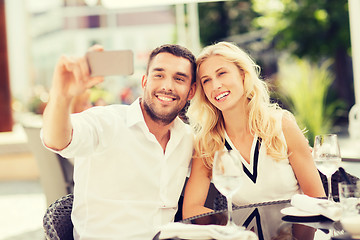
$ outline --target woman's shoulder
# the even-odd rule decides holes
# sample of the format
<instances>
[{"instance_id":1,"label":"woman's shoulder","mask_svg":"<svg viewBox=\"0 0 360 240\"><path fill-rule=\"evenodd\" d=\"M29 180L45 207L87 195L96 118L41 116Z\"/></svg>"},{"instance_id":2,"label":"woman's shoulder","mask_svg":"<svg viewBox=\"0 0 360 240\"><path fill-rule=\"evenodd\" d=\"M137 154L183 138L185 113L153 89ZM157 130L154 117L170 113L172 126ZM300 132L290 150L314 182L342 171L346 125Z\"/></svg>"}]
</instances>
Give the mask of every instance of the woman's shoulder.
<instances>
[{"instance_id":1,"label":"woman's shoulder","mask_svg":"<svg viewBox=\"0 0 360 240\"><path fill-rule=\"evenodd\" d=\"M286 110L282 110L282 117L281 119L283 131L284 130L295 128L296 128L297 130L298 126L295 116L290 112Z\"/></svg>"},{"instance_id":2,"label":"woman's shoulder","mask_svg":"<svg viewBox=\"0 0 360 240\"><path fill-rule=\"evenodd\" d=\"M295 118L293 114L288 111L285 111L282 120L282 130L286 140L288 146L294 145L295 147L298 142L300 138L301 139L305 138L304 135L303 131L302 131L297 123Z\"/></svg>"},{"instance_id":3,"label":"woman's shoulder","mask_svg":"<svg viewBox=\"0 0 360 240\"><path fill-rule=\"evenodd\" d=\"M297 126L296 120L293 114L287 110L280 108L275 108L277 109L272 109L271 114L271 119L272 123L276 130L276 132L281 131L285 132L290 128Z\"/></svg>"}]
</instances>

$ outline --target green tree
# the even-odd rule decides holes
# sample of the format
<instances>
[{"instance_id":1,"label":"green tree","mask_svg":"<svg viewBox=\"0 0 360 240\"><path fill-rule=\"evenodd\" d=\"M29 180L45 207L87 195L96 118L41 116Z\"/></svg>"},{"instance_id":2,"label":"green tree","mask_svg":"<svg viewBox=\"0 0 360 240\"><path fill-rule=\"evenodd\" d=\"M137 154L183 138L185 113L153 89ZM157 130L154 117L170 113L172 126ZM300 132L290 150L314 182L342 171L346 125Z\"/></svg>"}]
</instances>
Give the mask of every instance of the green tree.
<instances>
[{"instance_id":1,"label":"green tree","mask_svg":"<svg viewBox=\"0 0 360 240\"><path fill-rule=\"evenodd\" d=\"M229 36L248 32L256 29L255 25L252 24L253 19L259 15L252 10L251 5L251 0L238 0L234 1L228 1L201 3L198 4L199 14L200 36L201 42L204 46L212 44L225 38Z\"/></svg>"},{"instance_id":2,"label":"green tree","mask_svg":"<svg viewBox=\"0 0 360 240\"><path fill-rule=\"evenodd\" d=\"M282 57L279 61L279 69L277 82L279 90L278 95L295 116L300 127L307 131L305 134L308 139L311 146L313 146L313 142L316 135L328 133L333 126L334 116L338 114L336 109L344 103L338 100L338 101L327 102L329 88L335 78L329 70L329 66L332 64L330 60L326 61L321 64L311 64L308 60L286 57L288 58Z\"/></svg>"},{"instance_id":3,"label":"green tree","mask_svg":"<svg viewBox=\"0 0 360 240\"><path fill-rule=\"evenodd\" d=\"M333 88L336 92L338 97L346 101L349 107L354 104L353 80L352 78L351 63L348 53L350 49L350 33L349 26L348 5L347 0L252 0L254 11L261 15L253 21L259 27L270 29L270 33L269 38L275 42L277 48L287 50L300 58L305 57L315 63L318 63L325 59L329 58L334 60L333 68L335 75L335 80L333 84Z\"/></svg>"}]
</instances>

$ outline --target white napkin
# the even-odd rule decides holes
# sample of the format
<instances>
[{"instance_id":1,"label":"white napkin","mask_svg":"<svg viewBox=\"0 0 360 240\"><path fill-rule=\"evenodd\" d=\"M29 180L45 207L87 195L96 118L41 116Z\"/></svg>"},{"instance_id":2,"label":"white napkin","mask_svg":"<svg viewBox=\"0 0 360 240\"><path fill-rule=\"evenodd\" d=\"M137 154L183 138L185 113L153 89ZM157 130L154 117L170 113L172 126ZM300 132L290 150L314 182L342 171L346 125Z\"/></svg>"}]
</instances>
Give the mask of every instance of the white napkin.
<instances>
[{"instance_id":1,"label":"white napkin","mask_svg":"<svg viewBox=\"0 0 360 240\"><path fill-rule=\"evenodd\" d=\"M253 232L245 230L241 227L235 228L217 225L204 225L188 224L176 222L172 222L167 224L160 227L160 234L159 239L175 238L176 237L184 239L210 239L233 240L258 240L257 235Z\"/></svg>"},{"instance_id":2,"label":"white napkin","mask_svg":"<svg viewBox=\"0 0 360 240\"><path fill-rule=\"evenodd\" d=\"M319 214L324 216L334 221L339 221L341 216L342 210L340 204L335 202L330 201L326 199L321 199L310 197L306 195L302 194L295 194L291 199L291 205L301 210L311 213Z\"/></svg>"}]
</instances>

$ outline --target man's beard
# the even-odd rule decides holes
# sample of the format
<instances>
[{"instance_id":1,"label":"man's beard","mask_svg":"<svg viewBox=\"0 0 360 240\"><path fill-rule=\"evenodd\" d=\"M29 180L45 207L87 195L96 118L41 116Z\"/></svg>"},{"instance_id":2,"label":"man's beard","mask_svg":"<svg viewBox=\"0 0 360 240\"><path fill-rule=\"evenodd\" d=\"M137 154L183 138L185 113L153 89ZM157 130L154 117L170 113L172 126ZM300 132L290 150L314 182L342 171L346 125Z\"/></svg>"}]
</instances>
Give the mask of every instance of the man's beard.
<instances>
[{"instance_id":1,"label":"man's beard","mask_svg":"<svg viewBox=\"0 0 360 240\"><path fill-rule=\"evenodd\" d=\"M185 105L186 101L184 104L184 106L176 107L170 112L165 114L161 114L157 113L155 109L151 106L153 106L153 104L150 100L148 101L149 98L145 97L142 100L144 108L144 109L153 121L160 123L164 125L168 125L169 124L177 117L179 113Z\"/></svg>"}]
</instances>

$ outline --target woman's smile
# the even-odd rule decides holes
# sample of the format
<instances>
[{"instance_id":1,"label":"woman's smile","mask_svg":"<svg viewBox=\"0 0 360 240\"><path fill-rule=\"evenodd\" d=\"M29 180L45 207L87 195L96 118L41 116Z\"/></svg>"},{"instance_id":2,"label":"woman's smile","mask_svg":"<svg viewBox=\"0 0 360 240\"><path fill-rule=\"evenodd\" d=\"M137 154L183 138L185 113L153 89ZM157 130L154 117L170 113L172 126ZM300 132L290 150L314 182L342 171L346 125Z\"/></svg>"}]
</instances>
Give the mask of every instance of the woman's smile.
<instances>
[{"instance_id":1,"label":"woman's smile","mask_svg":"<svg viewBox=\"0 0 360 240\"><path fill-rule=\"evenodd\" d=\"M229 97L230 91L224 91L226 92L222 92L216 96L215 95L215 100L219 102L222 101L224 101L227 97L228 95Z\"/></svg>"}]
</instances>

